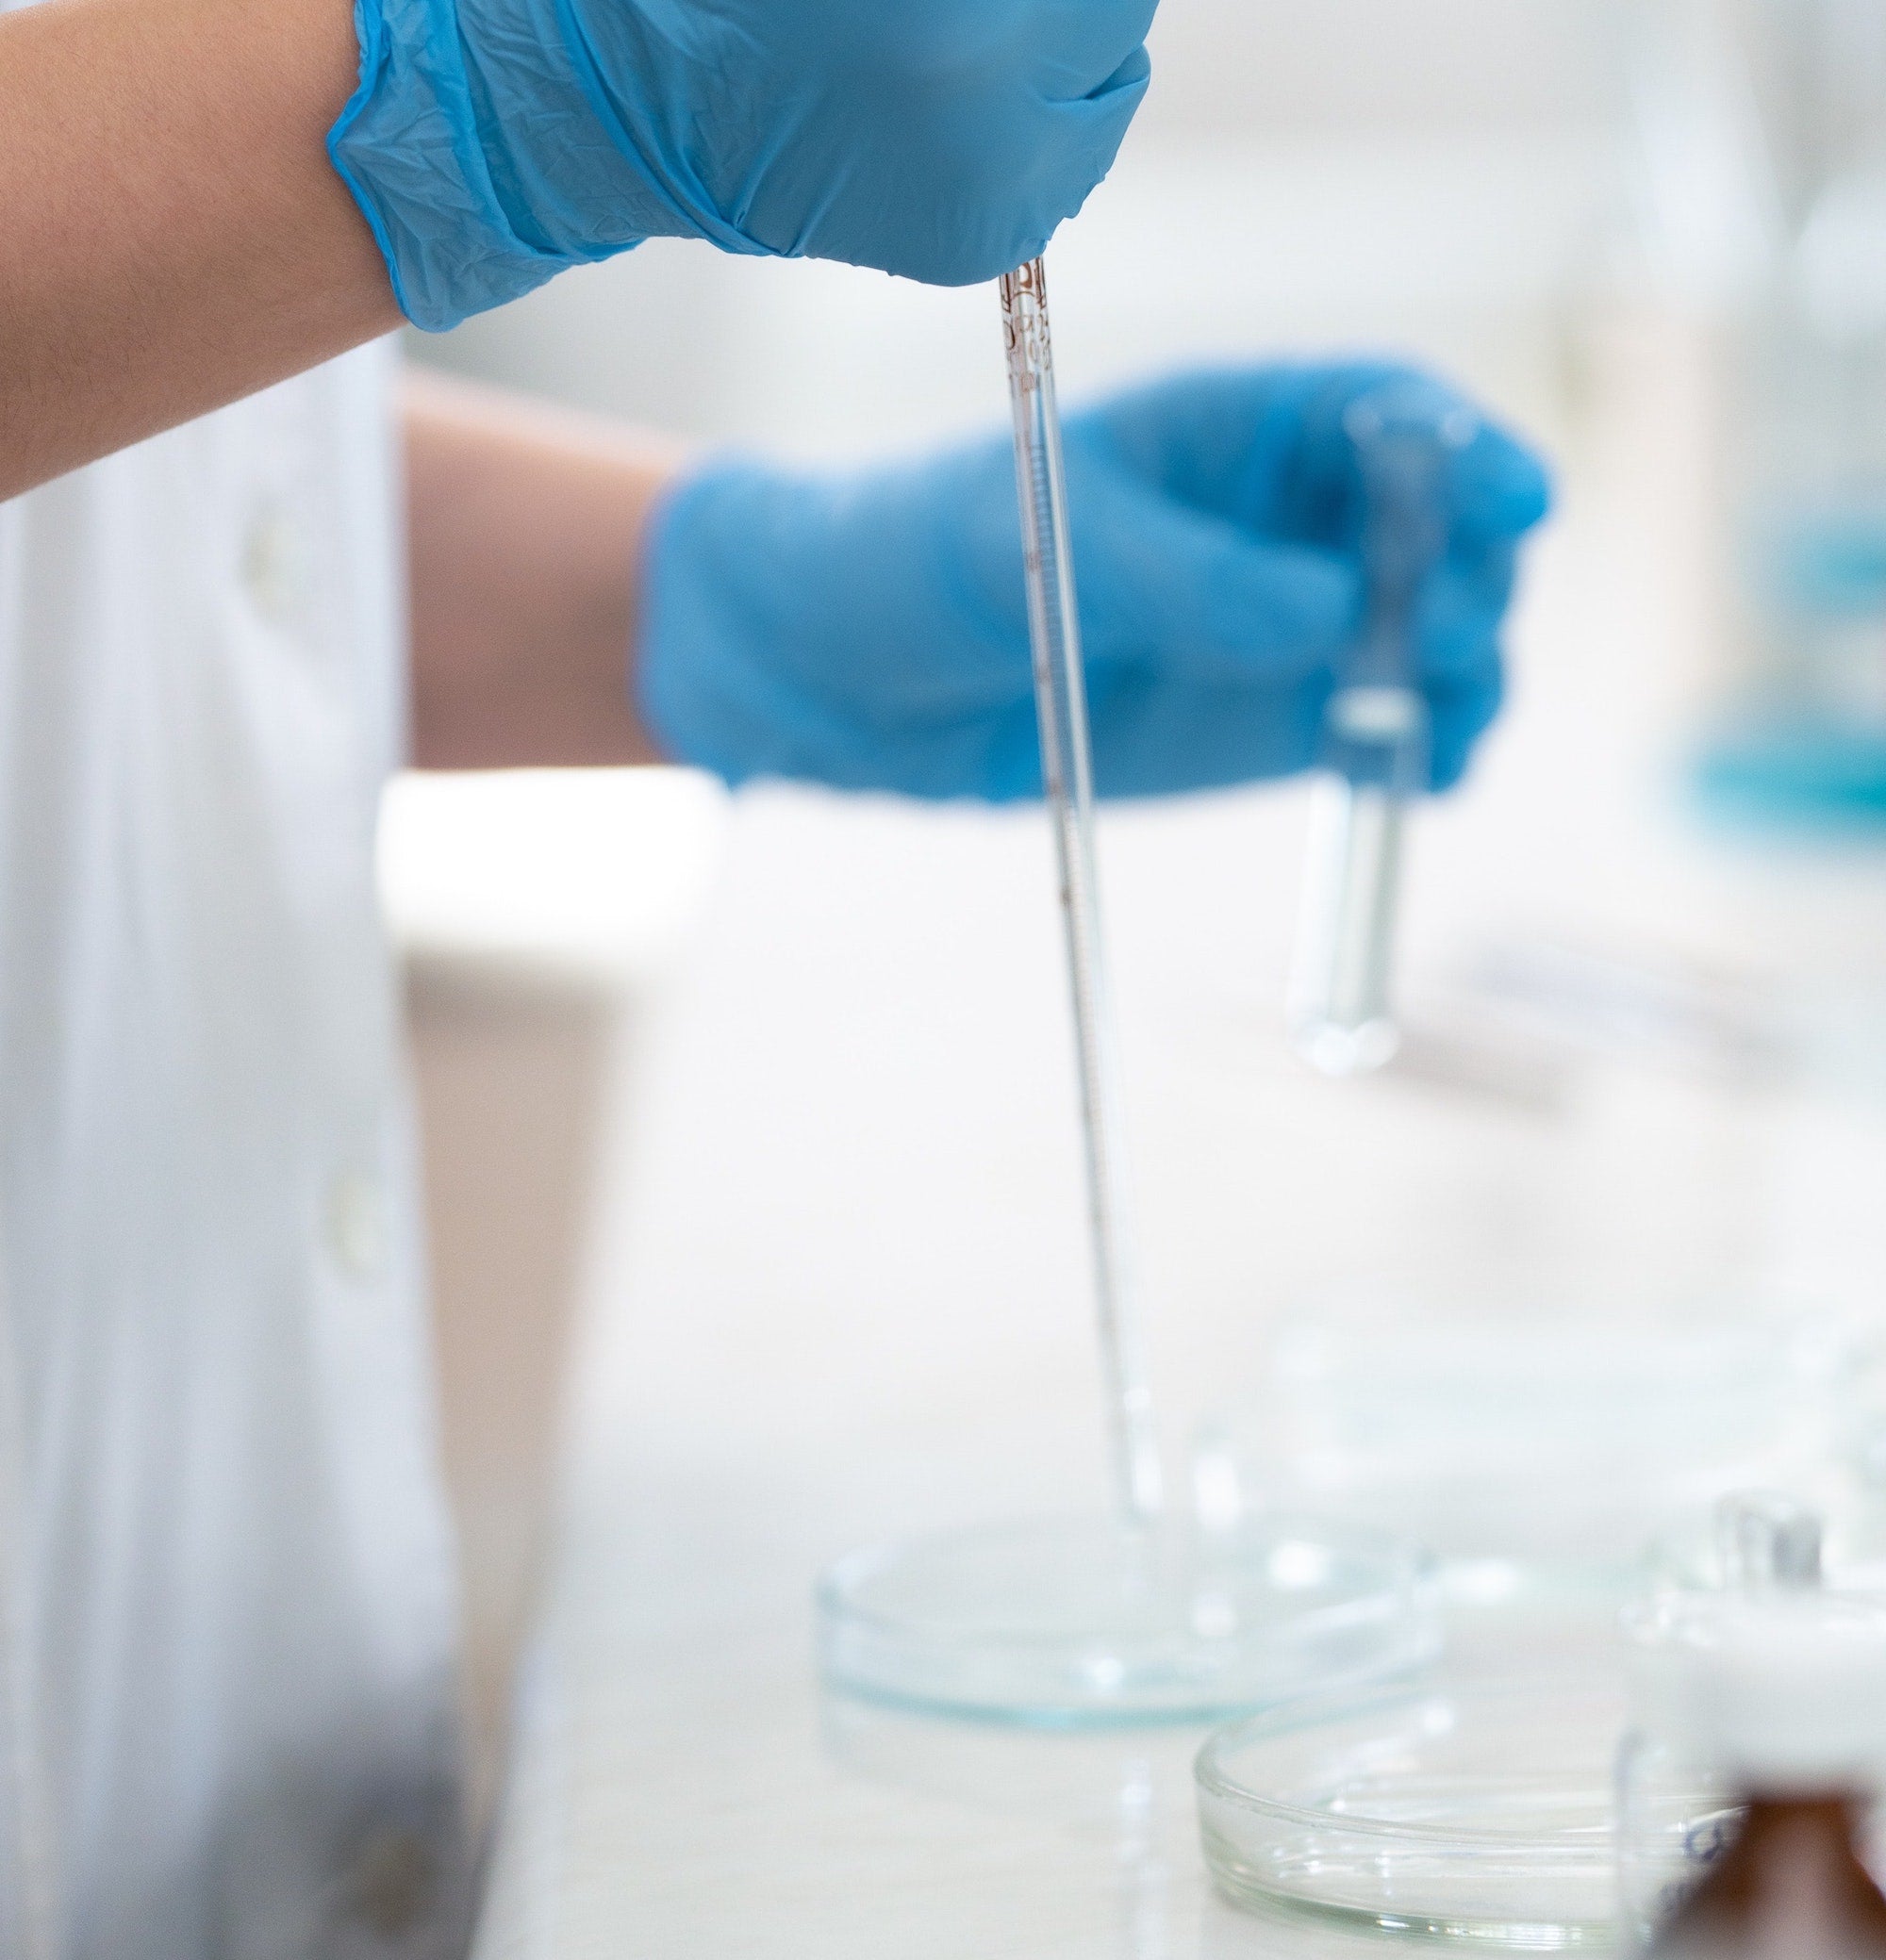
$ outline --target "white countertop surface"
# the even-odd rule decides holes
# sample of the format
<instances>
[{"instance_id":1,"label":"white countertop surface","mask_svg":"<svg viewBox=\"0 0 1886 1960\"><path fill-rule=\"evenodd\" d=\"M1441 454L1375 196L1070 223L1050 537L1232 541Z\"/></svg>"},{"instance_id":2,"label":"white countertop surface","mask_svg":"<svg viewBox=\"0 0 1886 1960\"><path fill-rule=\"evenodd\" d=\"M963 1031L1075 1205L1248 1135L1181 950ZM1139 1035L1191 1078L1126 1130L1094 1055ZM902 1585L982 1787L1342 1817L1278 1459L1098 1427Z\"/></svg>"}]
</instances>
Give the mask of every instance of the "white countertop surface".
<instances>
[{"instance_id":1,"label":"white countertop surface","mask_svg":"<svg viewBox=\"0 0 1886 1960\"><path fill-rule=\"evenodd\" d=\"M1036 814L918 810L768 791L736 803L711 916L621 1060L629 1118L607 1163L555 1571L530 1684L479 1960L610 1954L838 1960L1194 1960L1312 1944L1231 1909L1212 1895L1196 1843L1186 1732L1034 1739L826 1705L813 1678L810 1585L822 1563L860 1542L931 1525L1094 1506L1101 1490L1067 1025L1046 832ZM1869 1313L1886 1270L1886 1140L1865 1095L1721 1082L1695 1070L1576 1062L1545 1103L1401 1079L1347 1090L1310 1079L1278 1038L1304 822L1299 790L1108 813L1101 849L1141 1204L1140 1245L1154 1369L1175 1468L1191 1425L1249 1386L1276 1315L1355 1297L1537 1312L1662 1312L1806 1292ZM1886 858L1818 859L1718 844L1688 827L1670 784L1700 632L1681 344L1624 347L1580 451L1564 517L1539 557L1521 634L1517 708L1467 793L1422 817L1406 917L1410 998L1447 1001L1449 977L1490 937L1551 933L1614 950L1713 961L1784 979L1886 980Z\"/></svg>"}]
</instances>

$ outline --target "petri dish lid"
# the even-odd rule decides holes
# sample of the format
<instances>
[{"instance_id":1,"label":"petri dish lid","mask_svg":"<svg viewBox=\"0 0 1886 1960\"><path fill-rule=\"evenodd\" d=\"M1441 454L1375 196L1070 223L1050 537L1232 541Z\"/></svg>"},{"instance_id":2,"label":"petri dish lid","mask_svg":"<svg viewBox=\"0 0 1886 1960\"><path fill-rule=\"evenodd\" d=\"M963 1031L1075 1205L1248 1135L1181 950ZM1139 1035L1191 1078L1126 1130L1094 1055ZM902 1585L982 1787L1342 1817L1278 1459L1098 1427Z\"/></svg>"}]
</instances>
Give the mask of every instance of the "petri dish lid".
<instances>
[{"instance_id":1,"label":"petri dish lid","mask_svg":"<svg viewBox=\"0 0 1886 1960\"><path fill-rule=\"evenodd\" d=\"M911 1539L852 1554L826 1573L818 1589L820 1663L827 1683L839 1691L935 1713L1049 1726L1215 1720L1341 1684L1366 1681L1423 1664L1439 1650L1439 1620L1430 1560L1411 1544L1371 1533L1335 1533L1312 1522L1277 1520L1232 1534L1145 1533L1100 1518L1000 1524Z\"/></svg>"},{"instance_id":2,"label":"petri dish lid","mask_svg":"<svg viewBox=\"0 0 1886 1960\"><path fill-rule=\"evenodd\" d=\"M1609 1944L1614 1920L1613 1756L1625 1708L1617 1674L1596 1669L1431 1680L1320 1697L1254 1718L1214 1736L1199 1755L1196 1771L1203 1853L1218 1886L1233 1902L1284 1918L1536 1952Z\"/></svg>"}]
</instances>

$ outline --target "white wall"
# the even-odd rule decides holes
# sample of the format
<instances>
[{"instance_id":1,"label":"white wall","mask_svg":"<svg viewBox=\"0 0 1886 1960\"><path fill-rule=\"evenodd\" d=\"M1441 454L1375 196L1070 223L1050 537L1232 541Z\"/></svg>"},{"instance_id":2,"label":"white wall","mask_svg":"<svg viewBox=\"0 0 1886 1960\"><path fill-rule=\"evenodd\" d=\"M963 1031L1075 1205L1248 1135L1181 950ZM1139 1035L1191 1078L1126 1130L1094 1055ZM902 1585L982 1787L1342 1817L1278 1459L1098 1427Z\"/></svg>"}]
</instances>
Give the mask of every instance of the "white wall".
<instances>
[{"instance_id":1,"label":"white wall","mask_svg":"<svg viewBox=\"0 0 1886 1960\"><path fill-rule=\"evenodd\" d=\"M1632 0L1164 0L1152 41L1158 84L1141 119L1147 131L1164 138L1207 132L1254 140L1329 130L1449 130L1470 125L1520 131L1605 123L1618 112L1615 44Z\"/></svg>"}]
</instances>

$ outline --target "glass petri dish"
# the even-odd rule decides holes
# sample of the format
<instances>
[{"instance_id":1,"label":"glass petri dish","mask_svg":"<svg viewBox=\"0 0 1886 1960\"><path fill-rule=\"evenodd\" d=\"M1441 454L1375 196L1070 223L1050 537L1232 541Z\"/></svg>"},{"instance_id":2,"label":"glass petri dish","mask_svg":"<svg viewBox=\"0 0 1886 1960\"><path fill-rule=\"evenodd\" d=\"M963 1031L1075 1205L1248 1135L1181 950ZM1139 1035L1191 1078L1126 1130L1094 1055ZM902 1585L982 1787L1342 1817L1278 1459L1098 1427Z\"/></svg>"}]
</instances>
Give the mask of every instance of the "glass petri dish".
<instances>
[{"instance_id":1,"label":"glass petri dish","mask_svg":"<svg viewBox=\"0 0 1886 1960\"><path fill-rule=\"evenodd\" d=\"M818 1589L820 1668L833 1689L925 1712L1051 1727L1216 1720L1345 1683L1357 1684L1426 1664L1439 1649L1439 1620L1430 1560L1413 1546L1374 1533L1332 1534L1317 1524L1277 1520L1230 1535L1147 1534L1103 1520L1070 1519L1004 1524L919 1537L852 1554L826 1573Z\"/></svg>"},{"instance_id":2,"label":"glass petri dish","mask_svg":"<svg viewBox=\"0 0 1886 1960\"><path fill-rule=\"evenodd\" d=\"M1196 1769L1203 1853L1219 1888L1236 1902L1277 1915L1480 1946L1540 1952L1612 1945L1615 1917L1613 1757L1625 1713L1622 1681L1596 1672L1433 1681L1316 1698L1222 1730L1200 1751Z\"/></svg>"}]
</instances>

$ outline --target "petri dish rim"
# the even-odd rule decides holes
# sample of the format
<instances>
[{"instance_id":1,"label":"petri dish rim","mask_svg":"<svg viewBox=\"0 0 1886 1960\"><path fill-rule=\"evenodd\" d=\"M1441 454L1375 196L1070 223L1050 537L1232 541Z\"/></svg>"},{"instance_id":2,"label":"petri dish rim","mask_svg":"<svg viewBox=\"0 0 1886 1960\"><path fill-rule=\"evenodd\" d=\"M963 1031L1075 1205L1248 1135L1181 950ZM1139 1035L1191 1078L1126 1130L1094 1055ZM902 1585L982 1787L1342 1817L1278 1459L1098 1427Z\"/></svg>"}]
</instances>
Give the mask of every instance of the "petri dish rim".
<instances>
[{"instance_id":1,"label":"petri dish rim","mask_svg":"<svg viewBox=\"0 0 1886 1960\"><path fill-rule=\"evenodd\" d=\"M853 1549L820 1573L814 1589L819 1633L819 1670L829 1692L880 1706L983 1723L1052 1730L1221 1724L1296 1697L1411 1677L1438 1655L1439 1632L1431 1560L1418 1548L1381 1532L1348 1532L1333 1542L1316 1520L1268 1520L1284 1541L1306 1538L1342 1553L1351 1568L1368 1567L1373 1585L1292 1610L1287 1622L1299 1644L1343 1638L1362 1622L1381 1621L1373 1654L1362 1653L1320 1683L1298 1679L1255 1687L1238 1658L1257 1653L1246 1633L1186 1630L1181 1643L1197 1657L1213 1657L1205 1677L1175 1681L1153 1660L1154 1685L1131 1679L1140 1660L1158 1655L1176 1627L1140 1629L1100 1622L1086 1634L1067 1624L967 1626L869 1598L874 1577L896 1578L908 1560L949 1562L951 1553L1042 1537L1067 1543L1096 1532L1114 1540L1114 1521L1051 1516L964 1525ZM1078 1687L1067 1672L1088 1656L1117 1657L1124 1654L1127 1674L1100 1691ZM1263 1533L1203 1544L1206 1572L1228 1550L1234 1569Z\"/></svg>"},{"instance_id":2,"label":"petri dish rim","mask_svg":"<svg viewBox=\"0 0 1886 1960\"><path fill-rule=\"evenodd\" d=\"M859 1604L847 1585L895 1565L915 1540L893 1540L859 1548L840 1556L819 1574L815 1587L815 1602L820 1612L842 1613L848 1622L895 1633L907 1632L907 1621L894 1612ZM1398 1580L1411 1593L1438 1585L1438 1565L1428 1556L1387 1533L1364 1527L1344 1529L1349 1549L1365 1549L1388 1562L1398 1557L1404 1566ZM1066 1645L1066 1635L1049 1629L1034 1634L1005 1628L998 1638L1001 1646L1054 1651ZM1298 1625L1339 1622L1355 1615L1356 1602L1340 1600L1303 1609L1297 1617ZM990 1535L979 1526L965 1526L930 1534L929 1542L936 1547ZM1390 1676L1353 1678L1345 1685L1353 1692ZM946 1643L956 1636L939 1631L930 1637ZM1052 1526L1062 1520L1040 1521Z\"/></svg>"},{"instance_id":3,"label":"petri dish rim","mask_svg":"<svg viewBox=\"0 0 1886 1960\"><path fill-rule=\"evenodd\" d=\"M1311 1695L1239 1720L1216 1731L1200 1747L1194 1763L1195 1782L1217 1801L1257 1816L1302 1826L1341 1829L1346 1835L1411 1844L1500 1853L1525 1847L1531 1854L1575 1856L1575 1848L1542 1846L1534 1834L1523 1830L1498 1831L1370 1818L1351 1813L1333 1816L1330 1811L1262 1796L1229 1779L1218 1764L1221 1752L1253 1741L1278 1738L1343 1720L1405 1707L1443 1694L1431 1680L1389 1680ZM1543 1672L1536 1676L1517 1673L1497 1677L1497 1689L1518 1691L1556 1685L1555 1676Z\"/></svg>"},{"instance_id":4,"label":"petri dish rim","mask_svg":"<svg viewBox=\"0 0 1886 1960\"><path fill-rule=\"evenodd\" d=\"M1237 1909L1292 1927L1326 1930L1379 1940L1382 1937L1432 1948L1472 1952L1552 1954L1580 1952L1614 1952L1617 1944L1610 1922L1487 1918L1334 1904L1280 1891L1233 1887L1231 1894ZM1224 1888L1226 1881L1216 1866L1212 1867L1214 1881Z\"/></svg>"},{"instance_id":5,"label":"petri dish rim","mask_svg":"<svg viewBox=\"0 0 1886 1960\"><path fill-rule=\"evenodd\" d=\"M1464 1951L1553 1953L1614 1950L1617 1942L1610 1734L1622 1714L1623 1684L1595 1655L1567 1655L1539 1661L1444 1663L1437 1672L1312 1694L1229 1724L1209 1738L1194 1757L1199 1840L1214 1885L1234 1906L1258 1914Z\"/></svg>"}]
</instances>

